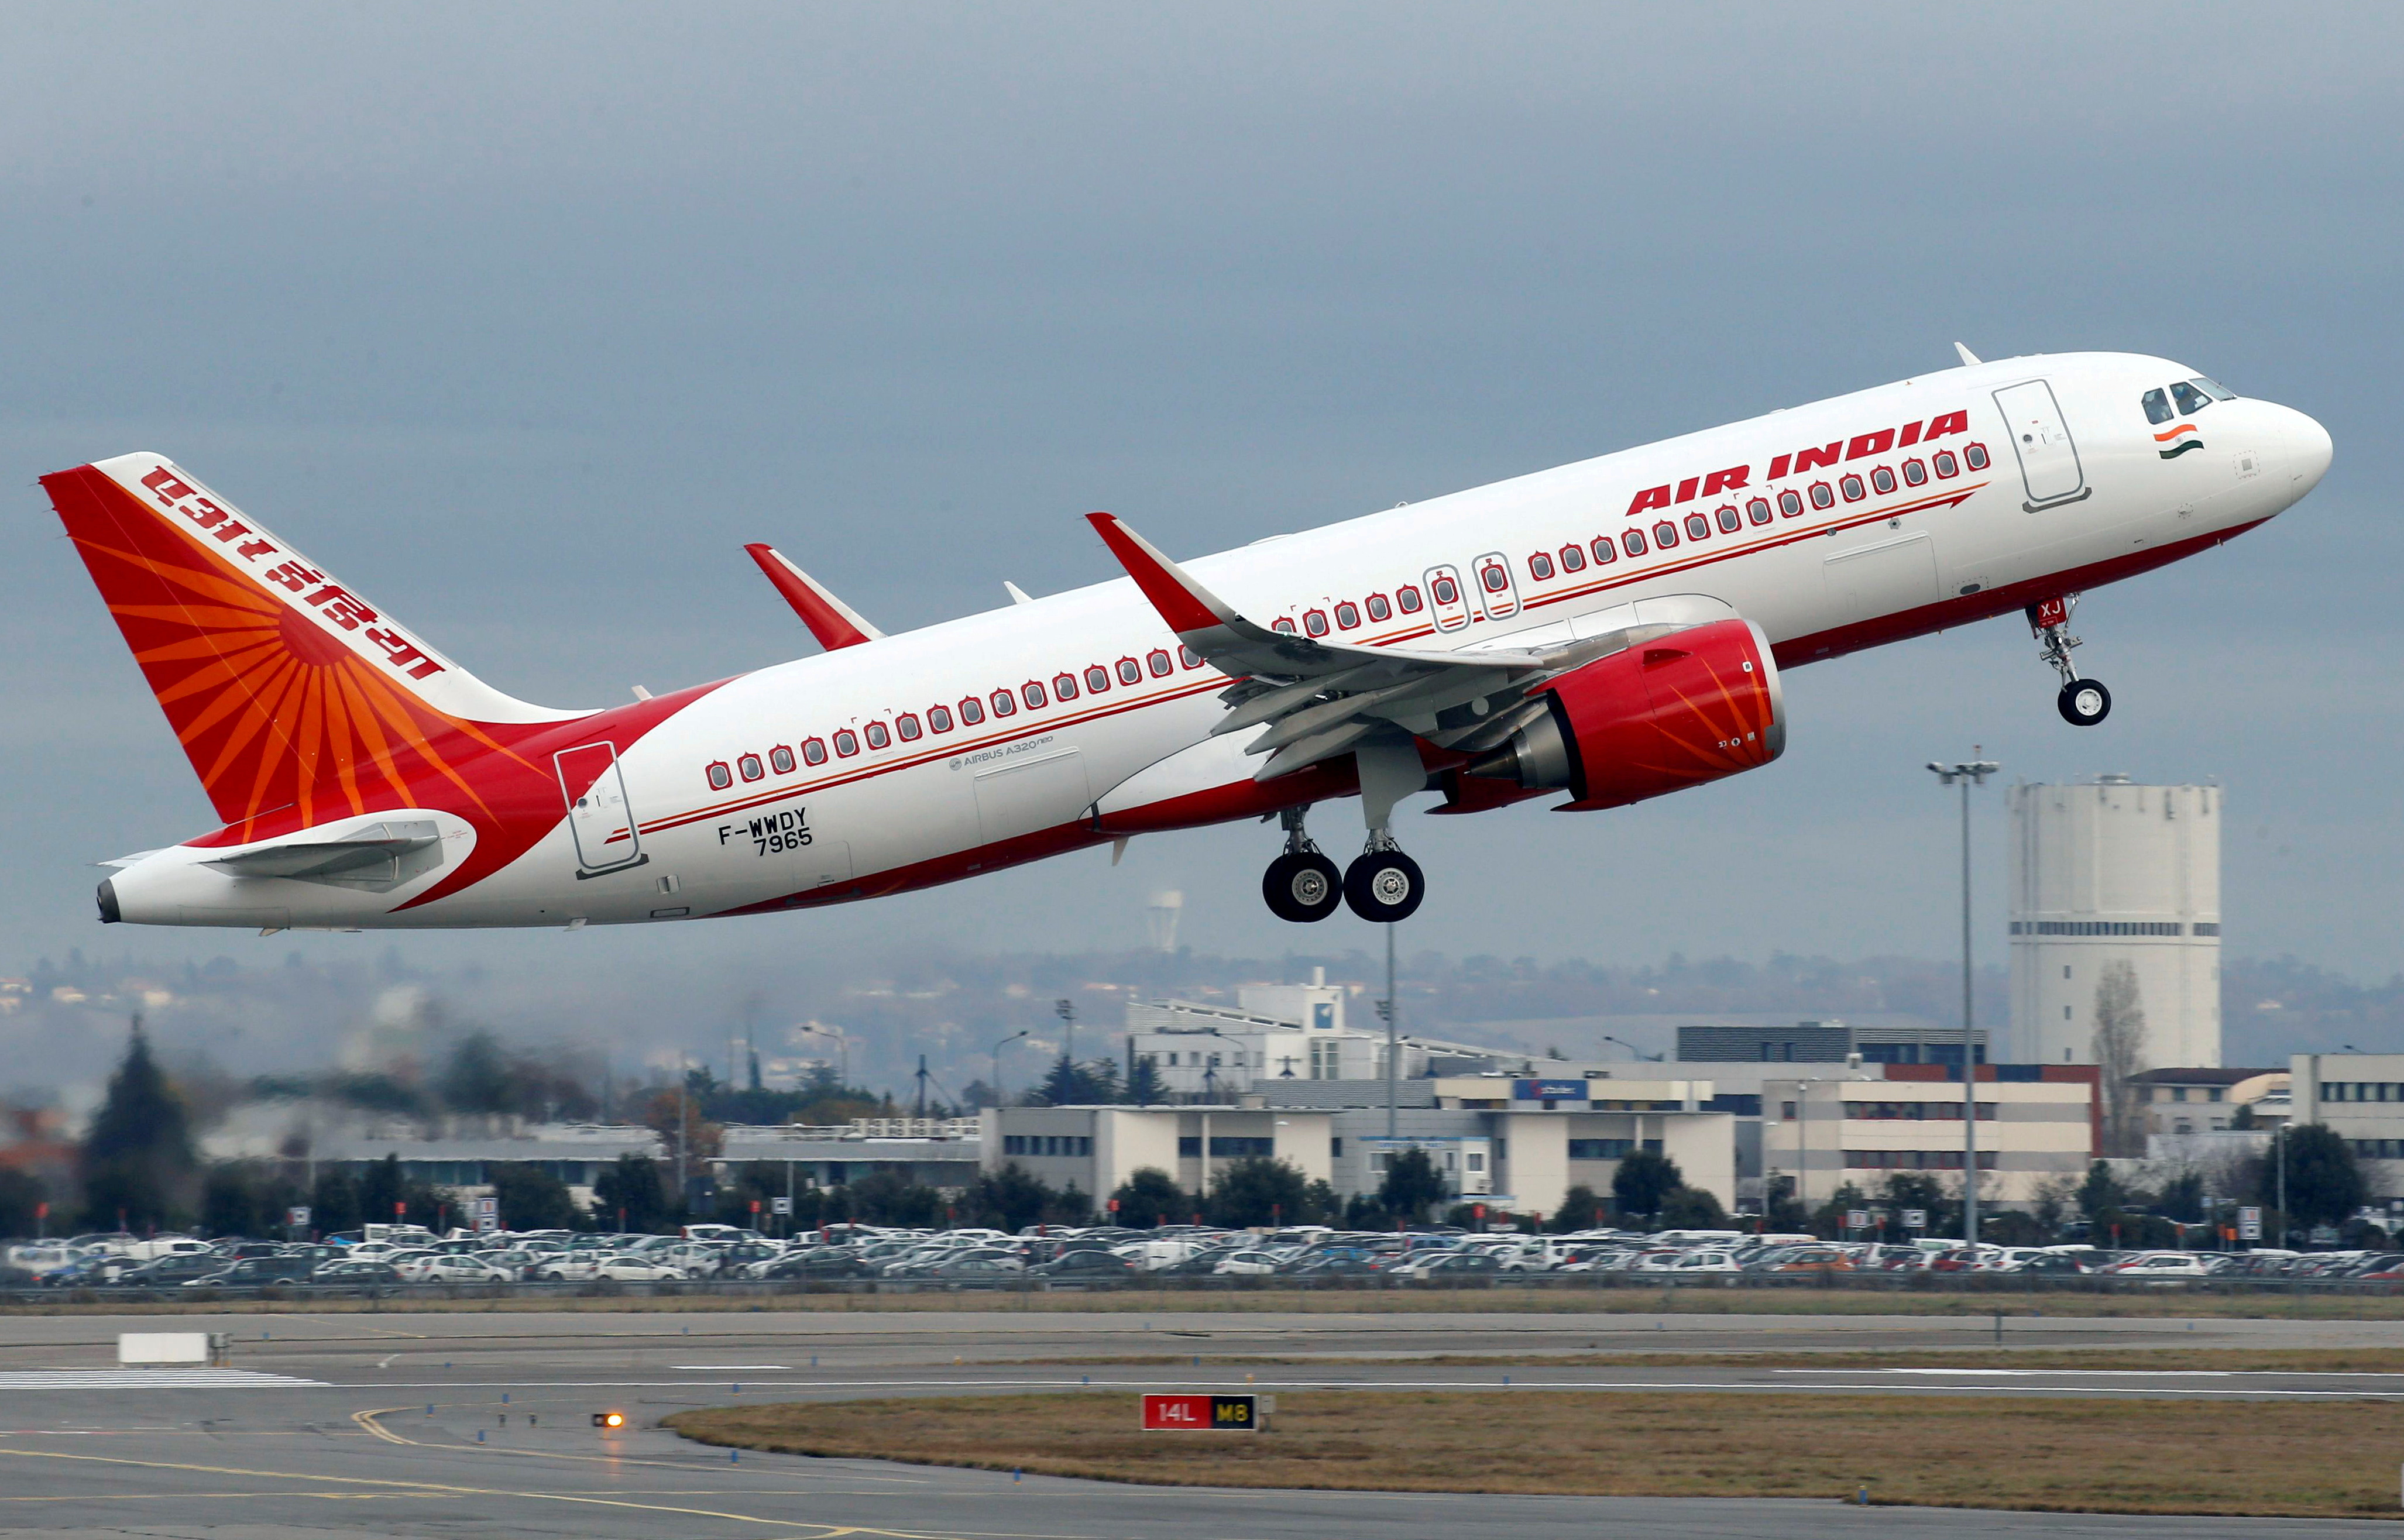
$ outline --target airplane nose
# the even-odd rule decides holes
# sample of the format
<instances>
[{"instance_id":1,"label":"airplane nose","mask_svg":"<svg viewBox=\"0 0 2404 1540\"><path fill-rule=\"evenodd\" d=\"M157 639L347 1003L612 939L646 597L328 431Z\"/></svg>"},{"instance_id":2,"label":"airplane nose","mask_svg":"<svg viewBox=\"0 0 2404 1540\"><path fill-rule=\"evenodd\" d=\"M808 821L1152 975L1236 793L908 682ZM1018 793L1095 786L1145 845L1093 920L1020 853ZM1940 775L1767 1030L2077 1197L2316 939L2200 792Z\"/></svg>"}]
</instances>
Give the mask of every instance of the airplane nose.
<instances>
[{"instance_id":1,"label":"airplane nose","mask_svg":"<svg viewBox=\"0 0 2404 1540\"><path fill-rule=\"evenodd\" d=\"M2318 483L2330 466L2333 455L2333 442L2327 429L2311 416L2292 409L2280 408L2286 466L2294 484L2295 497L2301 497Z\"/></svg>"}]
</instances>

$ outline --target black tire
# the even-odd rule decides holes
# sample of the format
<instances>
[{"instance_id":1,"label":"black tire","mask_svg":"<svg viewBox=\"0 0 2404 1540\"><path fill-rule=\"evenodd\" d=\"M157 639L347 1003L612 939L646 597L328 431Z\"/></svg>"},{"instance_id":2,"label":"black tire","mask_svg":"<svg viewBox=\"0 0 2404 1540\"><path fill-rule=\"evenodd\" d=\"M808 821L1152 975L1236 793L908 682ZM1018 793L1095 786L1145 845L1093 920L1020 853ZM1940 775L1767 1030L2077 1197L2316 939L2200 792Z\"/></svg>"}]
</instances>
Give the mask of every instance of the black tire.
<instances>
[{"instance_id":1,"label":"black tire","mask_svg":"<svg viewBox=\"0 0 2404 1540\"><path fill-rule=\"evenodd\" d=\"M2081 679L2073 680L2062 688L2057 698L2058 711L2065 721L2077 726L2094 726L2104 721L2111 710L2111 696L2107 688L2097 680Z\"/></svg>"},{"instance_id":2,"label":"black tire","mask_svg":"<svg viewBox=\"0 0 2404 1540\"><path fill-rule=\"evenodd\" d=\"M1398 849L1364 853L1353 861L1345 875L1344 899L1357 916L1374 923L1396 923L1417 911L1425 894L1424 876L1417 862Z\"/></svg>"},{"instance_id":3,"label":"black tire","mask_svg":"<svg viewBox=\"0 0 2404 1540\"><path fill-rule=\"evenodd\" d=\"M1263 879L1264 899L1274 915L1290 922L1304 923L1319 921L1333 914L1344 896L1345 883L1333 861L1316 851L1283 854L1271 863Z\"/></svg>"}]
</instances>

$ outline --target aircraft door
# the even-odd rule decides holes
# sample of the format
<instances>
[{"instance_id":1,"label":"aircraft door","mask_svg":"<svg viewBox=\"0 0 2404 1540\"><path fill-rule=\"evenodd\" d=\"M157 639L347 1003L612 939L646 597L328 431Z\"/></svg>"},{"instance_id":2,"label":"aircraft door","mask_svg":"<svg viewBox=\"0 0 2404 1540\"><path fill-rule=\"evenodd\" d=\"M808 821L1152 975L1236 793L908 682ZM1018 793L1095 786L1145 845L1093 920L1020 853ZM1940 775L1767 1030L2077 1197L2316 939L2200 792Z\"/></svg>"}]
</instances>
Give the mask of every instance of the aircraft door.
<instances>
[{"instance_id":1,"label":"aircraft door","mask_svg":"<svg viewBox=\"0 0 2404 1540\"><path fill-rule=\"evenodd\" d=\"M2035 379L1994 392L2021 468L2028 497L2024 507L2030 511L2089 496L2079 457L2048 382Z\"/></svg>"},{"instance_id":2,"label":"aircraft door","mask_svg":"<svg viewBox=\"0 0 2404 1540\"><path fill-rule=\"evenodd\" d=\"M586 744L556 754L555 761L579 861L580 877L642 863L638 833L632 816L613 743Z\"/></svg>"}]
</instances>

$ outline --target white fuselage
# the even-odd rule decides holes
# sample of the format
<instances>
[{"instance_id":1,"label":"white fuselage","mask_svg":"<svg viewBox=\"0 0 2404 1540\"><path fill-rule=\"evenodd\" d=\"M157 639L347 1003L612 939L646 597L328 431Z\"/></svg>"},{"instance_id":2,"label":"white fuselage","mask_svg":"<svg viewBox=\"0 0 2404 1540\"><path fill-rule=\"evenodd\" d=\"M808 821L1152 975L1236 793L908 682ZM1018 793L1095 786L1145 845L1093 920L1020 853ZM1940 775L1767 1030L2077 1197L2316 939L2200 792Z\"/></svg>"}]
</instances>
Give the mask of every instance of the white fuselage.
<instances>
[{"instance_id":1,"label":"white fuselage","mask_svg":"<svg viewBox=\"0 0 2404 1540\"><path fill-rule=\"evenodd\" d=\"M2201 449L2166 458L2139 397L2195 372L2170 361L2128 355L2064 355L1954 369L1228 551L1185 566L1248 618L1327 628L1331 641L1440 650L1536 646L1583 634L1630 604L1739 615L1758 624L1786 666L1984 617L2168 562L2276 514L2310 490L2328 463L2327 435L2303 414L2265 401L2219 400L2191 416ZM401 908L421 884L372 895L306 881L228 877L197 865L225 849L161 851L115 878L129 919L206 924L211 906L287 912L294 926L470 926L628 922L838 901L942 881L1149 826L1142 809L1251 778L1239 735L1210 738L1225 679L1180 656L1177 639L1131 581L1123 579L774 666L729 681L678 712L620 756L640 863L583 875L566 820L498 873L429 904ZM2048 382L2071 443L2027 442L2027 472L1996 393L2034 379ZM1406 613L1391 608L1406 585L1428 599L1449 569L1461 598ZM1682 539L1628 554L1623 538L1667 521ZM1838 464L1797 470L1796 453L1840 442ZM1967 426L1906 447L1900 439L1961 413ZM1481 561L1506 573L1499 592L1480 578ZM1018 697L1012 716L993 712L998 691ZM1077 679L1075 699L1055 698L1061 674ZM1938 451L1956 456L1951 476L1931 469ZM1600 566L1590 552L1606 536L1615 555ZM1746 511L1756 497L1772 505L1767 524ZM981 703L984 721L963 721L962 700ZM1684 534L1696 513L1710 525L1700 540ZM1660 487L1670 507L1638 506Z\"/></svg>"}]
</instances>

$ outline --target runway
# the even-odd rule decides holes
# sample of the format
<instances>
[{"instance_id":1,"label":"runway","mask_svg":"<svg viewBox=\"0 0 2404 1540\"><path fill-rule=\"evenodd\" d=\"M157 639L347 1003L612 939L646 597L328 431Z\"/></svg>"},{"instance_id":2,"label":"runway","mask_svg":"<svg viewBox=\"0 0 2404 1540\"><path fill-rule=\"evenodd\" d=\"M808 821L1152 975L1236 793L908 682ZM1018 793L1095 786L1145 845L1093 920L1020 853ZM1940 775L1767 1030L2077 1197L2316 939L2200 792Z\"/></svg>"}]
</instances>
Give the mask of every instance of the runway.
<instances>
[{"instance_id":1,"label":"runway","mask_svg":"<svg viewBox=\"0 0 2404 1540\"><path fill-rule=\"evenodd\" d=\"M1992 1348L1992 1323L1917 1317L1460 1317L1055 1314L964 1311L900 1314L450 1314L181 1318L176 1326L237 1334L232 1366L213 1371L132 1371L112 1367L116 1331L161 1328L161 1318L18 1317L0 1323L0 1535L163 1534L233 1540L511 1533L612 1537L860 1534L985 1540L1118 1536L1344 1540L1500 1529L1538 1538L1621 1534L1836 1535L2301 1534L2335 1531L2336 1521L2112 1518L1846 1506L1826 1503L1330 1493L1135 1487L870 1463L721 1453L693 1446L650 1425L670 1410L724 1403L1035 1390L1252 1389L1401 1386L1555 1393L1573 1389L1923 1394L2404 1398L2404 1376L1957 1370L1547 1365L1544 1358L1628 1351ZM2404 1345L2404 1324L2356 1323L2079 1320L2007 1322L2014 1347L2325 1347ZM1435 1352L1527 1355L1511 1365L1429 1364ZM1175 1354L1184 1365L1027 1362ZM613 1435L592 1428L591 1411L622 1409L631 1425ZM1238 1366L1212 1360L1273 1357L1302 1361Z\"/></svg>"}]
</instances>

